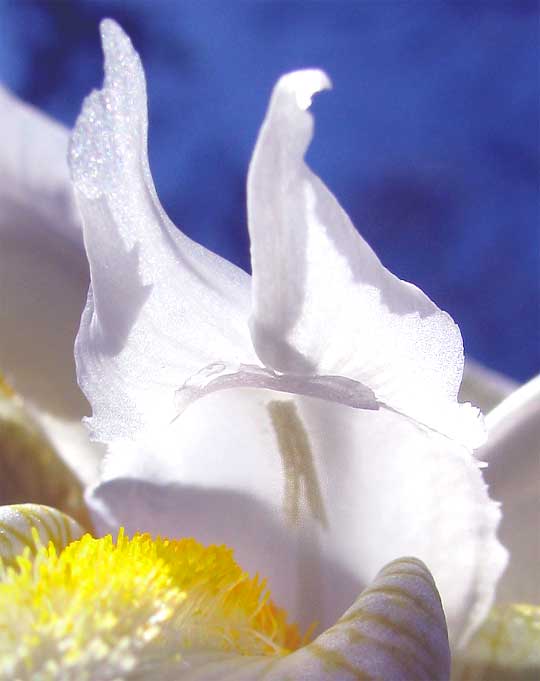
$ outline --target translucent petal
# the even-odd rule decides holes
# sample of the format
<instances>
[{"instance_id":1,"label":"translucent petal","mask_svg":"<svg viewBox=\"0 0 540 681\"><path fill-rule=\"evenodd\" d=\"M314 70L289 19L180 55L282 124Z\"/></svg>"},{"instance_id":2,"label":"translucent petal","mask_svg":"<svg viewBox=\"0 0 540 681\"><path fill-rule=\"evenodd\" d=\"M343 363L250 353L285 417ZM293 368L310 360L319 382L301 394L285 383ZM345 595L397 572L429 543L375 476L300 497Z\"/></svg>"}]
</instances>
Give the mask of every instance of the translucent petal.
<instances>
[{"instance_id":1,"label":"translucent petal","mask_svg":"<svg viewBox=\"0 0 540 681\"><path fill-rule=\"evenodd\" d=\"M244 389L217 392L196 401L161 438L149 441L136 454L131 446L113 448L105 470L106 479L88 498L98 530L103 533L124 524L130 533L138 529L168 536L193 536L205 543L225 543L235 549L237 561L250 572L266 575L276 602L286 604L293 618L306 626L317 619L323 627L329 627L386 563L405 553L416 555L430 565L442 595L452 641L460 644L478 625L492 603L495 585L505 565L505 553L494 536L500 515L496 504L489 500L480 471L465 449L389 410L367 411L268 391Z\"/></svg>"},{"instance_id":2,"label":"translucent petal","mask_svg":"<svg viewBox=\"0 0 540 681\"><path fill-rule=\"evenodd\" d=\"M502 504L501 540L509 551L510 559L508 567L499 584L497 594L497 602L526 602L540 604L540 582L538 570L540 562L540 375L523 386L507 398L487 416L488 441L478 452L478 457L486 461L488 465L484 472L491 496Z\"/></svg>"},{"instance_id":3,"label":"translucent petal","mask_svg":"<svg viewBox=\"0 0 540 681\"><path fill-rule=\"evenodd\" d=\"M215 361L256 363L247 326L250 301L249 275L189 240L170 223L158 201L148 168L146 91L141 62L126 35L113 21L105 20L101 26L105 63L104 89L92 93L86 100L71 139L70 162L79 205L83 216L85 244L91 271L91 287L76 346L79 381L93 408L91 424L94 436L105 441L128 436L133 437L157 424L161 426L175 417L174 394L187 378L204 366Z\"/></svg>"},{"instance_id":4,"label":"translucent petal","mask_svg":"<svg viewBox=\"0 0 540 681\"><path fill-rule=\"evenodd\" d=\"M488 617L461 656L453 661L453 680L458 681L530 681L540 678L540 607L521 603L513 603L493 608Z\"/></svg>"},{"instance_id":5,"label":"translucent petal","mask_svg":"<svg viewBox=\"0 0 540 681\"><path fill-rule=\"evenodd\" d=\"M250 165L248 180L248 211L253 277L253 309L251 324L253 342L259 357L266 366L277 371L305 375L338 375L357 380L373 390L377 399L435 429L472 446L483 440L483 430L475 412L467 406L457 407L456 398L463 371L463 355L461 335L454 321L416 287L400 280L385 269L369 246L358 233L333 195L305 164L303 157L312 137L313 119L307 110L313 94L329 87L329 80L322 71L309 70L291 73L281 78L274 90Z\"/></svg>"}]
</instances>

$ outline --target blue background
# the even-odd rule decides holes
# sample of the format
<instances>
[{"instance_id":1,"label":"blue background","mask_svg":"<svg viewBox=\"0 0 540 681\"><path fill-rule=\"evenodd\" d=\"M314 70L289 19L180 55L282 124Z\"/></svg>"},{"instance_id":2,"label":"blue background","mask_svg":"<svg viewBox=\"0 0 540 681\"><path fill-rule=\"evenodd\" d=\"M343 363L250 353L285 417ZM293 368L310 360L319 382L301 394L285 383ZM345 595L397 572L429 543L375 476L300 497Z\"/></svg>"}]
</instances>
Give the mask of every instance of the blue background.
<instances>
[{"instance_id":1,"label":"blue background","mask_svg":"<svg viewBox=\"0 0 540 681\"><path fill-rule=\"evenodd\" d=\"M249 270L245 204L245 177L250 156L274 81L287 70L316 65L327 70L335 85L332 93L319 96L315 102L316 138L307 158L344 205L357 227L392 271L420 286L461 325L467 354L521 381L540 370L539 110L539 2L523 0L451 1L262 2L218 1L42 2L0 0L0 79L22 97L72 127L84 96L102 81L102 63L97 24L104 15L116 18L130 35L144 62L148 83L150 115L150 158L158 193L171 218L190 236Z\"/></svg>"}]
</instances>

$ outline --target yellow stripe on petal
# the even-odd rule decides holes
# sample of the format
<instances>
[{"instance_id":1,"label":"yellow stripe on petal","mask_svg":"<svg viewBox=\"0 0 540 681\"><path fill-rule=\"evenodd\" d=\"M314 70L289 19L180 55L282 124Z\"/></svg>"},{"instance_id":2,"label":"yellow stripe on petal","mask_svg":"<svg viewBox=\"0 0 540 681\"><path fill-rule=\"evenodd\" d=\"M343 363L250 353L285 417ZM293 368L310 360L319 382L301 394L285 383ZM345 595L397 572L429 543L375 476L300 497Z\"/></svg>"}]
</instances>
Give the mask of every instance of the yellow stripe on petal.
<instances>
[{"instance_id":1,"label":"yellow stripe on petal","mask_svg":"<svg viewBox=\"0 0 540 681\"><path fill-rule=\"evenodd\" d=\"M47 506L36 504L19 504L15 505L0 506L0 571L3 565L4 570L0 574L1 579L6 568L16 566L18 558L26 553L28 557L32 557L39 551L40 547L45 547L51 542L59 552L72 541L81 537L84 531L77 522L62 512Z\"/></svg>"},{"instance_id":2,"label":"yellow stripe on petal","mask_svg":"<svg viewBox=\"0 0 540 681\"><path fill-rule=\"evenodd\" d=\"M370 587L363 592L354 604L334 626L297 654L313 658L311 678L346 679L391 679L395 681L444 681L450 677L450 657L446 623L439 595L431 574L423 563L413 558L404 558L391 563L382 570ZM293 663L293 656L286 662Z\"/></svg>"},{"instance_id":3,"label":"yellow stripe on petal","mask_svg":"<svg viewBox=\"0 0 540 681\"><path fill-rule=\"evenodd\" d=\"M462 656L462 661L453 677L460 681L537 681L540 677L540 606L525 604L509 604L494 607L483 625L475 635Z\"/></svg>"}]
</instances>

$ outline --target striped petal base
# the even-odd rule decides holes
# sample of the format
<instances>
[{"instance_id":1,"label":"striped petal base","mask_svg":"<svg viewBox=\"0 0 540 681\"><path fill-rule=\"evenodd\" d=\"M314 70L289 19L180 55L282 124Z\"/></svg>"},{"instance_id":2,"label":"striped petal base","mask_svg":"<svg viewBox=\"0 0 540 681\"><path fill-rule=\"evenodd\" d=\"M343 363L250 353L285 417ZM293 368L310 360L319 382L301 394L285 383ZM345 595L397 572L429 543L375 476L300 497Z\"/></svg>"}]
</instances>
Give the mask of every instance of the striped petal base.
<instances>
[{"instance_id":1,"label":"striped petal base","mask_svg":"<svg viewBox=\"0 0 540 681\"><path fill-rule=\"evenodd\" d=\"M59 680L102 681L106 678L177 681L349 681L368 679L390 681L449 681L450 657L446 623L437 589L427 566L411 557L389 563L336 624L305 646L294 624L289 624L286 612L274 605L260 577L251 578L237 565L227 547L203 546L192 539L166 540L143 535L94 538L63 513L47 507L30 504L0 508L0 681L55 681Z\"/></svg>"},{"instance_id":2,"label":"striped petal base","mask_svg":"<svg viewBox=\"0 0 540 681\"><path fill-rule=\"evenodd\" d=\"M244 658L215 654L186 655L187 668L181 678L186 681L300 681L361 681L365 680L404 681L446 681L450 674L450 655L445 618L437 589L430 573L423 563L413 558L404 558L391 563L382 570L369 588L364 591L353 605L336 624L311 643L285 657L277 658Z\"/></svg>"}]
</instances>

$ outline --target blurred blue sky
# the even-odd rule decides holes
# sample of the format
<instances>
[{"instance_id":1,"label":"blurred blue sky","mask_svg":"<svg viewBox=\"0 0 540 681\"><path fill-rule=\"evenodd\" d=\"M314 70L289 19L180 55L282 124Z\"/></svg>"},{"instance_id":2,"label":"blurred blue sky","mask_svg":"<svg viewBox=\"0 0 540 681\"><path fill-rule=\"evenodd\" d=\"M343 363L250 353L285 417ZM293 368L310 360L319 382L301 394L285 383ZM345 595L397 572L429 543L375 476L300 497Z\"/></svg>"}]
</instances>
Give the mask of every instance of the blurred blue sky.
<instances>
[{"instance_id":1,"label":"blurred blue sky","mask_svg":"<svg viewBox=\"0 0 540 681\"><path fill-rule=\"evenodd\" d=\"M539 2L535 0L405 1L290 2L154 0L121 2L0 0L0 79L18 94L71 127L85 95L102 81L102 64L97 23L103 16L115 17L130 35L144 62L148 83L150 115L150 161L160 197L172 219L189 235L248 270L249 264L245 206L245 178L250 155L273 83L285 71L306 66L324 67L333 80L335 90L316 99L316 138L307 158L344 205L357 227L392 271L420 286L461 325L467 354L521 381L540 371L540 233L538 196L540 135L539 90Z\"/></svg>"}]
</instances>

